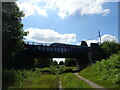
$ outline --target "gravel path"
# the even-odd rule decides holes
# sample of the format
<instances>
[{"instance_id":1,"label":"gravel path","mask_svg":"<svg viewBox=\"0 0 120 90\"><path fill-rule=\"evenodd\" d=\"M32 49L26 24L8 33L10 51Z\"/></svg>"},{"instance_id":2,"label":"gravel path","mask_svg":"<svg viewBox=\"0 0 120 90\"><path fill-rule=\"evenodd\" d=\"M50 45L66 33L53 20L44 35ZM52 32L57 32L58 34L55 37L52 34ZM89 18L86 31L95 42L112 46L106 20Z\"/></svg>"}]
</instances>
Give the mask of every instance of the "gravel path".
<instances>
[{"instance_id":1,"label":"gravel path","mask_svg":"<svg viewBox=\"0 0 120 90\"><path fill-rule=\"evenodd\" d=\"M84 81L94 88L99 88L97 89L103 88L103 89L101 90L107 90L105 89L104 88L105 87L100 86L89 80L84 78L77 73L72 73L80 79Z\"/></svg>"}]
</instances>

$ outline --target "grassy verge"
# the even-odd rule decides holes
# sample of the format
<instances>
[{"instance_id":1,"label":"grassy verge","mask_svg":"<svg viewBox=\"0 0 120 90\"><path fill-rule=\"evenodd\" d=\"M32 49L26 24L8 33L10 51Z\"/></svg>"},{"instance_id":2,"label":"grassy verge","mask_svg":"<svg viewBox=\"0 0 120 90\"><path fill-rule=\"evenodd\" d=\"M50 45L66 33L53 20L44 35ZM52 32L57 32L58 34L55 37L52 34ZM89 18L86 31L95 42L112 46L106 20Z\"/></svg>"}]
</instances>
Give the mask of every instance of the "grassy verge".
<instances>
[{"instance_id":1,"label":"grassy verge","mask_svg":"<svg viewBox=\"0 0 120 90\"><path fill-rule=\"evenodd\" d=\"M83 81L81 80L71 73L64 73L66 74L62 74L61 77L62 87L65 88L91 88L91 86L90 86Z\"/></svg>"},{"instance_id":2,"label":"grassy verge","mask_svg":"<svg viewBox=\"0 0 120 90\"><path fill-rule=\"evenodd\" d=\"M47 74L43 74L38 71L34 71L33 73L33 71L21 70L3 70L3 88L7 88L11 87L16 88L56 88L58 87L59 75Z\"/></svg>"},{"instance_id":3,"label":"grassy verge","mask_svg":"<svg viewBox=\"0 0 120 90\"><path fill-rule=\"evenodd\" d=\"M106 88L120 88L120 78L118 78L120 69L120 51L118 54L112 55L109 59L100 61L98 61L94 64L88 67L80 72L79 73L80 75L100 85Z\"/></svg>"}]
</instances>

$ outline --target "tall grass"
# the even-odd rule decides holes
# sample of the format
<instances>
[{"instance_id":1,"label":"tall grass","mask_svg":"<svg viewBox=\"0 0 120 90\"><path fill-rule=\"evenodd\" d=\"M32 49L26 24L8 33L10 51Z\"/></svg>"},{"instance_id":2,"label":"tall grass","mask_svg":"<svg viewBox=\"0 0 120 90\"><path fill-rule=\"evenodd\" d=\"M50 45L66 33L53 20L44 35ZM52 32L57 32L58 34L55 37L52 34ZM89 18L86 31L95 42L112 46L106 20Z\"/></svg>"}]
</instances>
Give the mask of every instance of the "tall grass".
<instances>
[{"instance_id":1,"label":"tall grass","mask_svg":"<svg viewBox=\"0 0 120 90\"><path fill-rule=\"evenodd\" d=\"M65 88L90 88L92 87L88 85L88 84L81 80L77 77L71 73L64 73L66 74L62 74L61 77L62 87Z\"/></svg>"},{"instance_id":2,"label":"tall grass","mask_svg":"<svg viewBox=\"0 0 120 90\"><path fill-rule=\"evenodd\" d=\"M26 84L26 85L22 87L25 88L58 88L58 82L59 78L58 75L48 74L41 74L41 76L40 77L36 79L35 77L31 79L31 82Z\"/></svg>"},{"instance_id":3,"label":"tall grass","mask_svg":"<svg viewBox=\"0 0 120 90\"><path fill-rule=\"evenodd\" d=\"M9 87L18 88L56 88L58 87L59 75L47 74L43 74L38 71L39 70L32 72L34 71L20 70L3 70L3 88L11 88Z\"/></svg>"},{"instance_id":4,"label":"tall grass","mask_svg":"<svg viewBox=\"0 0 120 90\"><path fill-rule=\"evenodd\" d=\"M36 72L33 73L32 71L22 70L16 70L10 69L12 70L3 70L2 74L4 74L2 76L3 88L12 87L19 87L17 86L22 87L22 85L24 85L30 78L31 77L33 76L34 78L36 76L37 77L41 74Z\"/></svg>"},{"instance_id":5,"label":"tall grass","mask_svg":"<svg viewBox=\"0 0 120 90\"><path fill-rule=\"evenodd\" d=\"M94 64L93 65L88 67L79 73L80 75L92 81L105 87L106 88L120 88L120 78L118 78L120 69L120 52L117 54L112 55L109 59L100 61L98 61Z\"/></svg>"},{"instance_id":6,"label":"tall grass","mask_svg":"<svg viewBox=\"0 0 120 90\"><path fill-rule=\"evenodd\" d=\"M71 67L59 66L59 67L52 66L49 68L35 68L35 71L29 70L13 70L15 69L7 70L3 70L2 75L3 73L3 88L8 88L12 87L17 88L57 88L58 86L59 79L59 75L58 74L65 71L68 71L75 68L76 67ZM41 72L47 72L46 74L44 73L44 74Z\"/></svg>"}]
</instances>

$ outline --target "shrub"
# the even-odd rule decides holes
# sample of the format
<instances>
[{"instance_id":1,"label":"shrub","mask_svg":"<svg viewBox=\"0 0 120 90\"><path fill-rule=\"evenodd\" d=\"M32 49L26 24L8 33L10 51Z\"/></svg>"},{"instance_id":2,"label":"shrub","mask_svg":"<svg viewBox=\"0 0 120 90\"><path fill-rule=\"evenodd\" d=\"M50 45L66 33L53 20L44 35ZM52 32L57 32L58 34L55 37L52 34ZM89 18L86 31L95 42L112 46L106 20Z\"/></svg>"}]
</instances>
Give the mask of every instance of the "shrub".
<instances>
[{"instance_id":1,"label":"shrub","mask_svg":"<svg viewBox=\"0 0 120 90\"><path fill-rule=\"evenodd\" d=\"M119 88L120 86L120 78L118 78L120 69L120 52L119 50L118 54L114 54L111 56L110 57L110 58L106 60L104 58L102 61L98 61L94 64L88 67L82 71L81 70L80 75L84 76L85 78L90 79L90 80L95 82L101 85L102 85L107 88Z\"/></svg>"}]
</instances>

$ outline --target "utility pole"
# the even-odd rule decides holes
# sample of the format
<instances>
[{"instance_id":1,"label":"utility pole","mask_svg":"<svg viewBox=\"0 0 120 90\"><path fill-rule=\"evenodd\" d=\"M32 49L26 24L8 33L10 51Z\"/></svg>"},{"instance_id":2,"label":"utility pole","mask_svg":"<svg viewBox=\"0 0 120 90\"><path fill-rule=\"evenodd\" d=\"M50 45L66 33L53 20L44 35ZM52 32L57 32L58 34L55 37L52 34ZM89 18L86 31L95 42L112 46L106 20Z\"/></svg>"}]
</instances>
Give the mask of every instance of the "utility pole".
<instances>
[{"instance_id":1,"label":"utility pole","mask_svg":"<svg viewBox=\"0 0 120 90\"><path fill-rule=\"evenodd\" d=\"M100 31L98 31L100 42L100 46L101 44L101 38Z\"/></svg>"}]
</instances>

